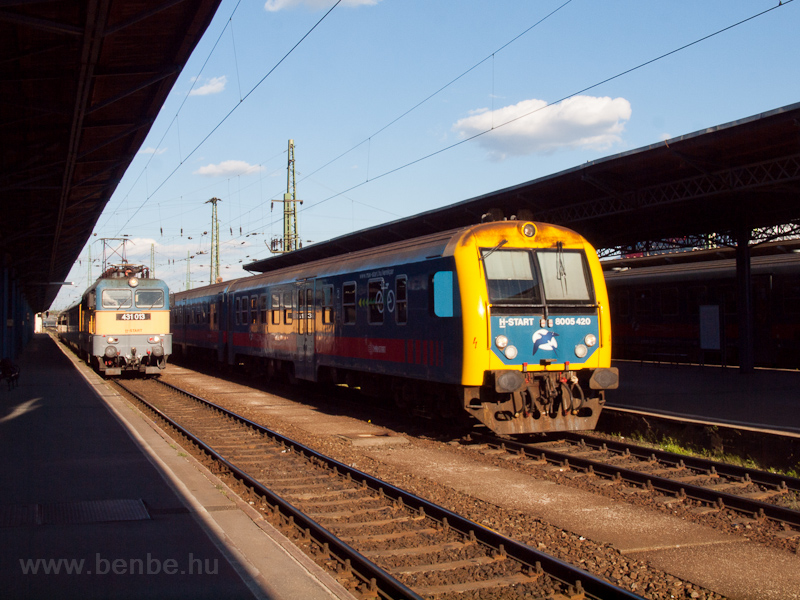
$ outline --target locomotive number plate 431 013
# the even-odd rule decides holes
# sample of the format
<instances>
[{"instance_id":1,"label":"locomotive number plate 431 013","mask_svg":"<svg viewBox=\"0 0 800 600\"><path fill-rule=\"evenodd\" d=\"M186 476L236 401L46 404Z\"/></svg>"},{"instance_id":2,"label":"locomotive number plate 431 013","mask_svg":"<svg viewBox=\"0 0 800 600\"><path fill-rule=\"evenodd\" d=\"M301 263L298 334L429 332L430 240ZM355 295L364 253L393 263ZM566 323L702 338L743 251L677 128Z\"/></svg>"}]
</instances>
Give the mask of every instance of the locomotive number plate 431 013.
<instances>
[{"instance_id":1,"label":"locomotive number plate 431 013","mask_svg":"<svg viewBox=\"0 0 800 600\"><path fill-rule=\"evenodd\" d=\"M151 316L150 313L134 312L130 312L126 313L119 313L115 316L117 320L128 321L139 321L150 320Z\"/></svg>"}]
</instances>

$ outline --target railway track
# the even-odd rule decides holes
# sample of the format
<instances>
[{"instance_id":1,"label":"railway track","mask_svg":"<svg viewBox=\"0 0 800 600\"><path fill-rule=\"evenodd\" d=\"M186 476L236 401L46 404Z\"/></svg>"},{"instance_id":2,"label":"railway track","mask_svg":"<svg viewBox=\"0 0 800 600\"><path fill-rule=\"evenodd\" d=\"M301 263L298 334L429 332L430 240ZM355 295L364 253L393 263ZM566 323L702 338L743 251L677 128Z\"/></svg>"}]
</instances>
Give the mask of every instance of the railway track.
<instances>
[{"instance_id":1,"label":"railway track","mask_svg":"<svg viewBox=\"0 0 800 600\"><path fill-rule=\"evenodd\" d=\"M695 510L700 514L727 508L758 518L768 518L786 525L786 537L800 537L800 490L800 479L739 466L647 448L630 443L616 442L593 436L565 431L556 440L529 444L495 438L491 436L475 436L478 451L483 448L495 452L506 452L589 477L604 477L613 482L628 483L662 494L663 503L676 502L688 497L703 504Z\"/></svg>"},{"instance_id":2,"label":"railway track","mask_svg":"<svg viewBox=\"0 0 800 600\"><path fill-rule=\"evenodd\" d=\"M366 597L397 598L445 598L471 592L483 598L506 597L511 586L524 598L636 598L640 597L557 559L504 536L412 494L327 457L214 404L160 381L127 381L115 383L231 472L258 497L263 511L293 528L318 559L334 569L342 581Z\"/></svg>"}]
</instances>

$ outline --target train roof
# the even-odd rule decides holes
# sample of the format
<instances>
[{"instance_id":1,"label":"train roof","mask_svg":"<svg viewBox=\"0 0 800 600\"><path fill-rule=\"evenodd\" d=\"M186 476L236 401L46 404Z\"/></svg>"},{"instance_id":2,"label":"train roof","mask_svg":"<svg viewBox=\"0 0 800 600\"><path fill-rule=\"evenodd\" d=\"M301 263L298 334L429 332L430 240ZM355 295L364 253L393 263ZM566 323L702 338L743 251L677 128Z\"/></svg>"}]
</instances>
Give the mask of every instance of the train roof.
<instances>
[{"instance_id":1,"label":"train roof","mask_svg":"<svg viewBox=\"0 0 800 600\"><path fill-rule=\"evenodd\" d=\"M603 271L608 284L620 283L649 283L655 280L666 281L695 281L721 277L733 279L736 277L736 258L716 258L703 261L672 264L644 264L640 266L622 266ZM792 252L781 254L769 254L751 257L751 273L756 274L778 272L786 270L796 270L800 265L800 254Z\"/></svg>"}]
</instances>

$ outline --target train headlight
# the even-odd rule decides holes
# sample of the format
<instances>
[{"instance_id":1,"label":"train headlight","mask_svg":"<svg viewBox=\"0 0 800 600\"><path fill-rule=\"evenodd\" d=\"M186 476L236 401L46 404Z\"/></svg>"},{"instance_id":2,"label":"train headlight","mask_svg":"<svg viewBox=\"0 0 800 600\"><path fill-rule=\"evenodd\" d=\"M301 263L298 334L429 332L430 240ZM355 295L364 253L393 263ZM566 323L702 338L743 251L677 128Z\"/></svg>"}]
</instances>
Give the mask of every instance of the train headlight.
<instances>
[{"instance_id":1,"label":"train headlight","mask_svg":"<svg viewBox=\"0 0 800 600\"><path fill-rule=\"evenodd\" d=\"M536 226L532 223L525 223L522 227L522 232L525 237L533 238L536 234Z\"/></svg>"},{"instance_id":2,"label":"train headlight","mask_svg":"<svg viewBox=\"0 0 800 600\"><path fill-rule=\"evenodd\" d=\"M148 341L151 343L155 344L160 342L160 336L151 336Z\"/></svg>"},{"instance_id":3,"label":"train headlight","mask_svg":"<svg viewBox=\"0 0 800 600\"><path fill-rule=\"evenodd\" d=\"M130 287L137 287L139 282L138 278L134 277L130 277L132 278L129 278L128 283Z\"/></svg>"},{"instance_id":4,"label":"train headlight","mask_svg":"<svg viewBox=\"0 0 800 600\"><path fill-rule=\"evenodd\" d=\"M516 347L512 345L510 345L505 348L504 353L505 357L510 360L512 360L516 358L518 354L518 351Z\"/></svg>"},{"instance_id":5,"label":"train headlight","mask_svg":"<svg viewBox=\"0 0 800 600\"><path fill-rule=\"evenodd\" d=\"M107 343L111 344L115 344L118 343L118 338L114 337L108 337L107 339Z\"/></svg>"},{"instance_id":6,"label":"train headlight","mask_svg":"<svg viewBox=\"0 0 800 600\"><path fill-rule=\"evenodd\" d=\"M495 342L496 346L501 350L505 349L508 345L508 338L504 335L500 335L496 337Z\"/></svg>"},{"instance_id":7,"label":"train headlight","mask_svg":"<svg viewBox=\"0 0 800 600\"><path fill-rule=\"evenodd\" d=\"M588 349L586 345L582 344L578 344L575 348L575 355L579 358L583 358L587 355L588 351Z\"/></svg>"},{"instance_id":8,"label":"train headlight","mask_svg":"<svg viewBox=\"0 0 800 600\"><path fill-rule=\"evenodd\" d=\"M584 344L588 347L593 347L597 344L597 339L595 335L590 333L585 336L584 340Z\"/></svg>"},{"instance_id":9,"label":"train headlight","mask_svg":"<svg viewBox=\"0 0 800 600\"><path fill-rule=\"evenodd\" d=\"M117 348L116 348L112 346L107 346L104 352L105 357L109 359L111 359L115 358L118 354Z\"/></svg>"}]
</instances>

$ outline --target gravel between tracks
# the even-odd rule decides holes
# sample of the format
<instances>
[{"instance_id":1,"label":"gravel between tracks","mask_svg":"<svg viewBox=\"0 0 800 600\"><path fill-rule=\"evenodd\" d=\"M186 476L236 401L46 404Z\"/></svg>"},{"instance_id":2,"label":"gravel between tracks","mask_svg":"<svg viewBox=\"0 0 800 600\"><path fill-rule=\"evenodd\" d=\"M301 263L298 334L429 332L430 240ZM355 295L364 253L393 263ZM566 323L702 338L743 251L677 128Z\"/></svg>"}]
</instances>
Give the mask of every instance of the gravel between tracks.
<instances>
[{"instance_id":1,"label":"gravel between tracks","mask_svg":"<svg viewBox=\"0 0 800 600\"><path fill-rule=\"evenodd\" d=\"M438 504L450 510L597 575L646 598L659 599L663 598L720 599L720 595L651 567L645 562L628 558L607 544L599 544L519 512L506 509L459 492L433 481L385 464L367 454L375 448L362 448L336 436L311 434L276 415L274 411L237 398L233 393L215 394L201 381L189 376L171 376L168 372L162 379L197 394L329 456ZM470 458L509 469L509 463L497 457L487 456L466 449L461 445L410 435L405 432L393 432L405 436L420 451L431 450L459 453L469 452ZM515 464L514 468L530 469L530 474L538 478L565 478L533 467L521 467ZM721 524L734 532L737 527L753 527L752 523L732 524ZM625 502L640 502L641 498L620 495ZM569 481L570 485L592 485L584 482ZM225 381L226 388L239 385ZM679 506L674 512L687 508ZM470 595L460 596L467 600ZM663 506L663 510L674 510Z\"/></svg>"}]
</instances>

